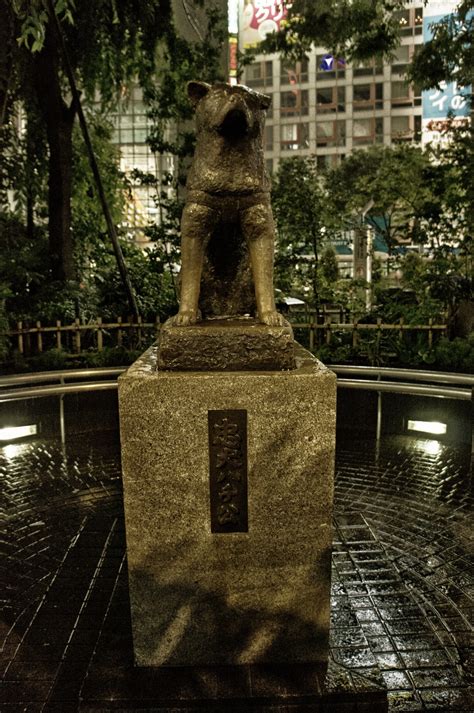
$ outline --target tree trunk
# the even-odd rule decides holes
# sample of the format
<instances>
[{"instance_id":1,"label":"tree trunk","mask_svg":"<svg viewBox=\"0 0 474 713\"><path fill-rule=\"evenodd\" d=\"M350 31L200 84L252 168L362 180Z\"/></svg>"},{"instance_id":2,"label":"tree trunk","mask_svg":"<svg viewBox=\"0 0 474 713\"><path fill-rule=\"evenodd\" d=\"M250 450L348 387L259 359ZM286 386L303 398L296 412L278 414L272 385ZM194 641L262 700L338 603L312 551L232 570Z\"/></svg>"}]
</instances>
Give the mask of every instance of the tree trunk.
<instances>
[{"instance_id":1,"label":"tree trunk","mask_svg":"<svg viewBox=\"0 0 474 713\"><path fill-rule=\"evenodd\" d=\"M47 134L50 153L49 160L48 206L49 210L49 246L54 278L62 281L75 279L75 270L71 229L72 156L72 142L73 116L72 112L64 112L60 121L47 127Z\"/></svg>"},{"instance_id":2,"label":"tree trunk","mask_svg":"<svg viewBox=\"0 0 474 713\"><path fill-rule=\"evenodd\" d=\"M48 204L49 212L49 248L53 274L53 279L61 281L72 280L76 278L73 251L73 241L71 231L72 156L72 135L75 113L74 107L66 104L62 96L59 72L60 68L57 44L53 33L48 27L43 50L32 58L35 87L40 108L45 122L49 152Z\"/></svg>"}]
</instances>

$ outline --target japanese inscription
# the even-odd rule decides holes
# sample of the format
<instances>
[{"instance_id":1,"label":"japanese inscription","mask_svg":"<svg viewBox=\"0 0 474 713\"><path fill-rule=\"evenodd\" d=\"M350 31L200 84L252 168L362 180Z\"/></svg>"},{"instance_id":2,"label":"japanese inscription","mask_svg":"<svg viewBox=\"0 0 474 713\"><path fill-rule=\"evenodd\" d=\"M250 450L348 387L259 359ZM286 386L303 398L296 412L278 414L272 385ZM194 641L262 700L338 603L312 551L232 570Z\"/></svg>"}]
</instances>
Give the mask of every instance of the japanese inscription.
<instances>
[{"instance_id":1,"label":"japanese inscription","mask_svg":"<svg viewBox=\"0 0 474 713\"><path fill-rule=\"evenodd\" d=\"M248 532L247 473L247 410L213 410L208 412L209 449L210 469L210 490L211 532L216 533Z\"/></svg>"}]
</instances>

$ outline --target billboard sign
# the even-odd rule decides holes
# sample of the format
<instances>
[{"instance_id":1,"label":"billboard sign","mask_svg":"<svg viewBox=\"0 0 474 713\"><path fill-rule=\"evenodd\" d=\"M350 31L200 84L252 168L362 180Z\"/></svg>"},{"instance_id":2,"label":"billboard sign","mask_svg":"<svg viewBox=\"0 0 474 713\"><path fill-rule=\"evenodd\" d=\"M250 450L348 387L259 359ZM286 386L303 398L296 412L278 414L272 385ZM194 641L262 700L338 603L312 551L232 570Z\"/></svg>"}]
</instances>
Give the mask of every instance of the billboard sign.
<instances>
[{"instance_id":1,"label":"billboard sign","mask_svg":"<svg viewBox=\"0 0 474 713\"><path fill-rule=\"evenodd\" d=\"M241 49L245 49L250 47L254 47L264 40L267 34L279 31L281 23L285 18L287 14L284 0L241 0L240 27L240 35Z\"/></svg>"},{"instance_id":2,"label":"billboard sign","mask_svg":"<svg viewBox=\"0 0 474 713\"><path fill-rule=\"evenodd\" d=\"M456 81L450 82L442 81L438 87L422 91L422 143L439 142L443 140L442 132L452 123L465 123L470 114L470 106L468 100L471 88L460 86ZM425 43L433 38L433 25L452 16L455 7L447 3L434 3L427 6L423 19L423 39ZM429 15L430 10L442 14Z\"/></svg>"}]
</instances>

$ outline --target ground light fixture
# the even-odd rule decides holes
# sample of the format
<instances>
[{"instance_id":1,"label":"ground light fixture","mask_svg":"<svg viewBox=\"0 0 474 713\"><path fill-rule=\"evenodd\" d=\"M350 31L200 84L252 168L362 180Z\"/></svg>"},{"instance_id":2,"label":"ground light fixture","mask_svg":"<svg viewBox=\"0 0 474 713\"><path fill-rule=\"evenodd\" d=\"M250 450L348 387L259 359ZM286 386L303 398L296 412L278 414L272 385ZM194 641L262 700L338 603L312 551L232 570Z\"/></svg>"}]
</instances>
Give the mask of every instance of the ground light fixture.
<instances>
[{"instance_id":1,"label":"ground light fixture","mask_svg":"<svg viewBox=\"0 0 474 713\"><path fill-rule=\"evenodd\" d=\"M432 434L437 435L442 435L446 434L447 428L447 424L441 422L433 421L412 420L408 420L407 425L407 431L414 431Z\"/></svg>"},{"instance_id":2,"label":"ground light fixture","mask_svg":"<svg viewBox=\"0 0 474 713\"><path fill-rule=\"evenodd\" d=\"M29 436L37 434L37 424L21 426L16 426L0 428L0 442L8 442Z\"/></svg>"}]
</instances>

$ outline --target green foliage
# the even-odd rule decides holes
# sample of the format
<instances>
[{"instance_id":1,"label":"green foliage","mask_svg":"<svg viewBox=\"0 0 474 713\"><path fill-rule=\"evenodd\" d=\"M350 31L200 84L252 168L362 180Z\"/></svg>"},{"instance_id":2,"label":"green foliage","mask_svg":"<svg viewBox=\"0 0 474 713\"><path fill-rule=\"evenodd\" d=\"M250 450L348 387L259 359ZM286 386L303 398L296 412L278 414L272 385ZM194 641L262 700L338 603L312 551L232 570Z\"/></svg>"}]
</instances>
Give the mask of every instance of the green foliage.
<instances>
[{"instance_id":1,"label":"green foliage","mask_svg":"<svg viewBox=\"0 0 474 713\"><path fill-rule=\"evenodd\" d=\"M275 285L284 292L295 291L309 298L313 304L317 304L321 297L320 293L319 256L328 232L325 208L325 197L317 171L314 159L297 157L280 160L278 171L274 179L272 191L272 203L277 231L277 238L275 268Z\"/></svg>"},{"instance_id":2,"label":"green foliage","mask_svg":"<svg viewBox=\"0 0 474 713\"><path fill-rule=\"evenodd\" d=\"M33 358L26 360L25 367L31 368L32 364L34 365L34 371L46 371L63 370L67 368L68 360L68 356L64 351L54 348L37 355Z\"/></svg>"},{"instance_id":3,"label":"green foliage","mask_svg":"<svg viewBox=\"0 0 474 713\"><path fill-rule=\"evenodd\" d=\"M106 347L101 351L86 353L82 355L83 365L93 368L119 366L128 365L134 362L140 356L144 349L127 349L121 346L117 346L115 347Z\"/></svg>"},{"instance_id":4,"label":"green foliage","mask_svg":"<svg viewBox=\"0 0 474 713\"><path fill-rule=\"evenodd\" d=\"M348 229L360 226L364 217L366 223L370 226L382 237L390 253L397 246L400 240L415 238L419 241L426 241L428 227L426 216L429 209L441 212L440 198L431 183L423 180L424 173L431 168L429 155L416 146L402 144L391 147L373 146L365 151L359 150L354 152L339 166L328 172L326 182L328 192L335 214L341 216L341 227ZM414 236L415 226L418 233Z\"/></svg>"},{"instance_id":5,"label":"green foliage","mask_svg":"<svg viewBox=\"0 0 474 713\"><path fill-rule=\"evenodd\" d=\"M287 20L279 33L268 36L262 46L265 51L282 52L289 57L298 58L309 51L312 44L324 47L347 60L371 58L376 54L390 55L399 43L399 23L396 11L405 8L404 0L324 0L294 0L289 7Z\"/></svg>"},{"instance_id":6,"label":"green foliage","mask_svg":"<svg viewBox=\"0 0 474 713\"><path fill-rule=\"evenodd\" d=\"M474 332L467 339L457 338L451 341L444 337L436 346L434 353L434 358L436 366L442 370L469 373L474 373Z\"/></svg>"},{"instance_id":7,"label":"green foliage","mask_svg":"<svg viewBox=\"0 0 474 713\"><path fill-rule=\"evenodd\" d=\"M88 99L94 99L95 91L99 90L102 102L110 102L121 90L124 82L137 75L143 83L150 84L155 63L155 54L157 41L171 31L170 3L165 0L151 0L136 2L132 0L108 0L90 3L86 0L57 0L54 5L56 14L60 23L73 69L80 77L83 89ZM43 51L52 30L52 23L44 0L14 0L13 10L18 20L18 43L36 55ZM58 71L61 66L62 58L58 55Z\"/></svg>"},{"instance_id":8,"label":"green foliage","mask_svg":"<svg viewBox=\"0 0 474 713\"><path fill-rule=\"evenodd\" d=\"M142 317L154 319L159 314L161 319L165 319L176 311L177 307L171 274L166 269L159 251L151 250L144 252L129 241L121 240L122 248L132 282L136 290L139 311ZM123 284L116 270L112 255L110 253L108 264L104 264L101 270L94 275L94 281L97 292L97 314L101 315L104 320L113 319L121 315L127 315L129 311L128 303Z\"/></svg>"},{"instance_id":9,"label":"green foliage","mask_svg":"<svg viewBox=\"0 0 474 713\"><path fill-rule=\"evenodd\" d=\"M326 281L327 283L331 285L337 281L339 274L336 253L333 247L329 246L324 251L321 257L321 270L322 276Z\"/></svg>"},{"instance_id":10,"label":"green foliage","mask_svg":"<svg viewBox=\"0 0 474 713\"><path fill-rule=\"evenodd\" d=\"M106 223L89 163L84 147L84 140L77 126L73 135L72 168L73 172L71 208L72 212L71 228L73 233L77 269L80 280L86 278L91 265L100 266L104 252L110 250ZM87 111L88 126L95 157L97 162L112 218L115 224L119 225L123 219L127 194L129 189L126 178L119 169L119 148L111 142L112 134L112 125L103 114L96 111Z\"/></svg>"}]
</instances>

